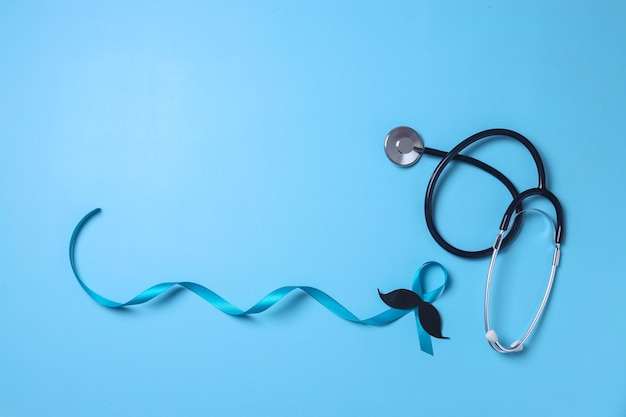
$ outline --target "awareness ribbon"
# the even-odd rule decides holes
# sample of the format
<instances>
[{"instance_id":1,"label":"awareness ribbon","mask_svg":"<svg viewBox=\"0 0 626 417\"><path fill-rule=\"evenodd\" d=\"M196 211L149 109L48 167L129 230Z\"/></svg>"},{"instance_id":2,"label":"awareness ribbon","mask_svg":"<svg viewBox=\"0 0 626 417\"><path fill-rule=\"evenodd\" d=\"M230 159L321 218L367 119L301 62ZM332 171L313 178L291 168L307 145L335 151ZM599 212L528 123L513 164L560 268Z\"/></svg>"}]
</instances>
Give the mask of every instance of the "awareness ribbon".
<instances>
[{"instance_id":1,"label":"awareness ribbon","mask_svg":"<svg viewBox=\"0 0 626 417\"><path fill-rule=\"evenodd\" d=\"M416 293L426 302L432 303L444 291L448 278L447 270L440 264L436 262L431 261L425 263L417 269L413 279L412 290ZM443 274L443 283L438 287L423 294L422 282L423 277L423 272L429 267L439 267ZM414 312L416 320L418 335L422 351L433 354L432 343L430 335L425 331L420 322L419 313L417 308L415 308Z\"/></svg>"},{"instance_id":2,"label":"awareness ribbon","mask_svg":"<svg viewBox=\"0 0 626 417\"><path fill-rule=\"evenodd\" d=\"M69 247L70 264L75 277L80 285L87 294L100 305L111 308L120 308L145 303L157 297L172 288L177 286L182 287L197 295L217 309L232 316L243 316L260 313L270 308L288 294L296 290L302 291L314 299L332 313L341 318L351 322L373 326L384 326L397 320L414 310L416 319L421 350L433 356L432 345L430 335L421 326L417 308L404 309L392 308L367 319L360 319L326 293L313 287L305 286L287 286L276 289L264 297L257 303L247 310L241 310L211 290L199 284L191 282L165 282L150 287L128 301L122 303L111 300L102 296L87 286L79 275L75 260L75 246L80 232L83 227L92 217L100 212L101 208L96 208L83 217L75 228L71 237ZM427 262L418 269L413 280L413 291L419 295L423 300L430 303L442 293L447 281L447 271L441 264L434 262ZM424 294L421 287L422 271L431 266L437 266L444 272L444 283L439 287Z\"/></svg>"}]
</instances>

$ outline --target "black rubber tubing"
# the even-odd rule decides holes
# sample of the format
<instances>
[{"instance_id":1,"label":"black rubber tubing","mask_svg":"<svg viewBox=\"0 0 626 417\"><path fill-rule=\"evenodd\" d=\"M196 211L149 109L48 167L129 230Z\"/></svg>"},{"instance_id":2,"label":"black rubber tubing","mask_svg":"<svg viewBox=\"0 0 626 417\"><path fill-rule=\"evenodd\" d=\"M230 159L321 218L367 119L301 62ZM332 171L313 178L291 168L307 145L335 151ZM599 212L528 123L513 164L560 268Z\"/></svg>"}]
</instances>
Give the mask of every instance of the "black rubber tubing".
<instances>
[{"instance_id":1,"label":"black rubber tubing","mask_svg":"<svg viewBox=\"0 0 626 417\"><path fill-rule=\"evenodd\" d=\"M424 211L427 226L433 238L443 249L457 256L468 258L478 258L491 256L493 248L491 247L476 251L468 251L457 248L446 241L437 230L433 216L433 202L435 186L443 171L450 162L454 160L468 163L487 172L495 177L506 186L513 198L515 205L511 204L505 215L502 224L508 226L513 211L521 212L522 208L522 201L525 197L518 199L520 194L510 180L498 170L476 159L460 154L464 149L478 141L487 138L500 136L515 139L527 148L535 163L538 176L538 187L531 190L543 190L547 193L534 193L542 195L551 201L557 211L558 234L559 240L562 233L562 223L558 221L562 215L558 201L546 188L546 177L544 164L536 148L526 137L512 130L495 128L476 133L460 143L449 152L445 152L430 148L424 148L423 153L443 157L433 172L427 187L425 198ZM502 241L501 248L505 247L513 241L521 226L522 216L516 216L511 229Z\"/></svg>"}]
</instances>

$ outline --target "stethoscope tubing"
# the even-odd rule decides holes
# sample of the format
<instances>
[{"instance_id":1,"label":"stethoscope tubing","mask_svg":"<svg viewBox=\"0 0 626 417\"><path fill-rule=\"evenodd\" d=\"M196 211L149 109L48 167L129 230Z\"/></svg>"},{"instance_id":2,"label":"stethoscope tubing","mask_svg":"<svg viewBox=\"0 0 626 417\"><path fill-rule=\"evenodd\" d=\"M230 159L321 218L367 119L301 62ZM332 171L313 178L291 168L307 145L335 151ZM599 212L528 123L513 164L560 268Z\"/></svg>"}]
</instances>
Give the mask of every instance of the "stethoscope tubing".
<instances>
[{"instance_id":1,"label":"stethoscope tubing","mask_svg":"<svg viewBox=\"0 0 626 417\"><path fill-rule=\"evenodd\" d=\"M439 245L447 251L461 257L472 258L480 258L490 256L492 252L491 247L475 251L462 250L448 243L440 234L435 224L433 205L435 188L439 178L448 164L454 160L469 162L493 175L504 184L512 195L514 200L519 193L508 178L494 168L477 160L460 154L466 148L478 141L490 137L503 136L515 139L527 148L535 162L538 178L538 184L537 188L544 189L546 185L546 176L544 164L539 153L533 144L525 137L517 132L507 129L495 128L476 133L455 146L452 150L446 153L439 151L432 154L446 154L434 170L427 187L424 205L424 212L427 226L432 236ZM501 247L506 247L512 242L521 226L521 217L517 217L511 230L504 238ZM521 205L518 205L517 211L521 211Z\"/></svg>"}]
</instances>

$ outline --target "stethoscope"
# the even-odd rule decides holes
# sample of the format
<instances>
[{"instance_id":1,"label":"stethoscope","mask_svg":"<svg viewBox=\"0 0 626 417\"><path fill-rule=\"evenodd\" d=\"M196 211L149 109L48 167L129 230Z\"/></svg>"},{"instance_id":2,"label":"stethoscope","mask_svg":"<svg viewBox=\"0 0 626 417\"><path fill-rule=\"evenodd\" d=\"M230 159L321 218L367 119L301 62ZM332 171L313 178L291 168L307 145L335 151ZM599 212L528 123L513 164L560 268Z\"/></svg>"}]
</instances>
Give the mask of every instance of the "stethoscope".
<instances>
[{"instance_id":1,"label":"stethoscope","mask_svg":"<svg viewBox=\"0 0 626 417\"><path fill-rule=\"evenodd\" d=\"M436 167L428 184L425 197L424 210L427 227L435 241L445 250L460 257L472 258L491 257L486 284L484 306L485 337L493 349L501 353L519 352L523 350L523 345L533 332L544 310L550 295L560 257L560 247L563 235L563 210L557 197L547 189L545 168L537 149L526 137L514 131L506 129L490 129L474 134L457 145L451 151L446 152L424 146L421 136L411 128L402 126L392 129L385 139L385 153L391 161L400 166L406 167L414 165L423 154L436 156L443 158ZM497 332L490 327L489 313L490 293L494 267L498 253L513 241L521 227L522 213L530 209L522 209L524 200L534 196L541 197L553 205L556 213L556 222L553 221L555 246L549 280L541 303L529 327L520 339L513 342L507 347L499 342ZM452 160L470 164L492 175L505 185L511 194L512 200L505 212L500 225L500 229L492 246L479 251L468 251L457 248L446 241L438 231L433 218L433 199L436 184L445 168ZM477 141L493 137L507 137L518 141L530 152L536 166L538 178L538 187L528 189L520 193L509 179L495 168L477 159L461 154L462 151ZM531 209L546 214L541 210Z\"/></svg>"}]
</instances>

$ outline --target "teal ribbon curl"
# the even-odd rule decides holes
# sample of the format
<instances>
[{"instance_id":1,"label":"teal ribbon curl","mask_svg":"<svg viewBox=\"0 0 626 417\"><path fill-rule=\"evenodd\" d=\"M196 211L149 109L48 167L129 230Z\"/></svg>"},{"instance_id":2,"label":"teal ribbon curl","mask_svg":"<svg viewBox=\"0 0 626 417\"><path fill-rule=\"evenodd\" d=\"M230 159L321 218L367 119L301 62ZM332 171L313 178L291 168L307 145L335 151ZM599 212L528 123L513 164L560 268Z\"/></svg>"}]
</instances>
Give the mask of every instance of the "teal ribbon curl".
<instances>
[{"instance_id":1,"label":"teal ribbon curl","mask_svg":"<svg viewBox=\"0 0 626 417\"><path fill-rule=\"evenodd\" d=\"M71 237L69 247L69 255L72 271L79 284L90 297L102 306L110 308L121 308L145 303L155 298L174 287L182 287L192 292L222 312L234 316L245 316L260 313L268 309L290 293L296 290L300 290L314 299L333 314L345 320L355 323L373 326L382 326L392 323L414 310L421 350L433 356L431 337L422 327L419 320L417 309L404 310L391 308L370 318L364 319L359 318L326 293L313 287L305 286L287 286L279 288L271 292L250 308L246 310L239 309L228 301L211 290L199 284L191 282L165 282L150 287L128 301L120 303L104 297L88 287L79 275L75 260L75 247L80 232L83 227L92 217L100 212L101 208L96 208L83 217L75 228ZM440 264L436 262L427 262L416 271L413 281L412 289L424 300L432 303L443 291L447 282L448 276L446 269ZM422 273L428 268L435 266L440 268L444 275L444 281L442 285L431 291L423 293L421 281L423 277Z\"/></svg>"}]
</instances>

